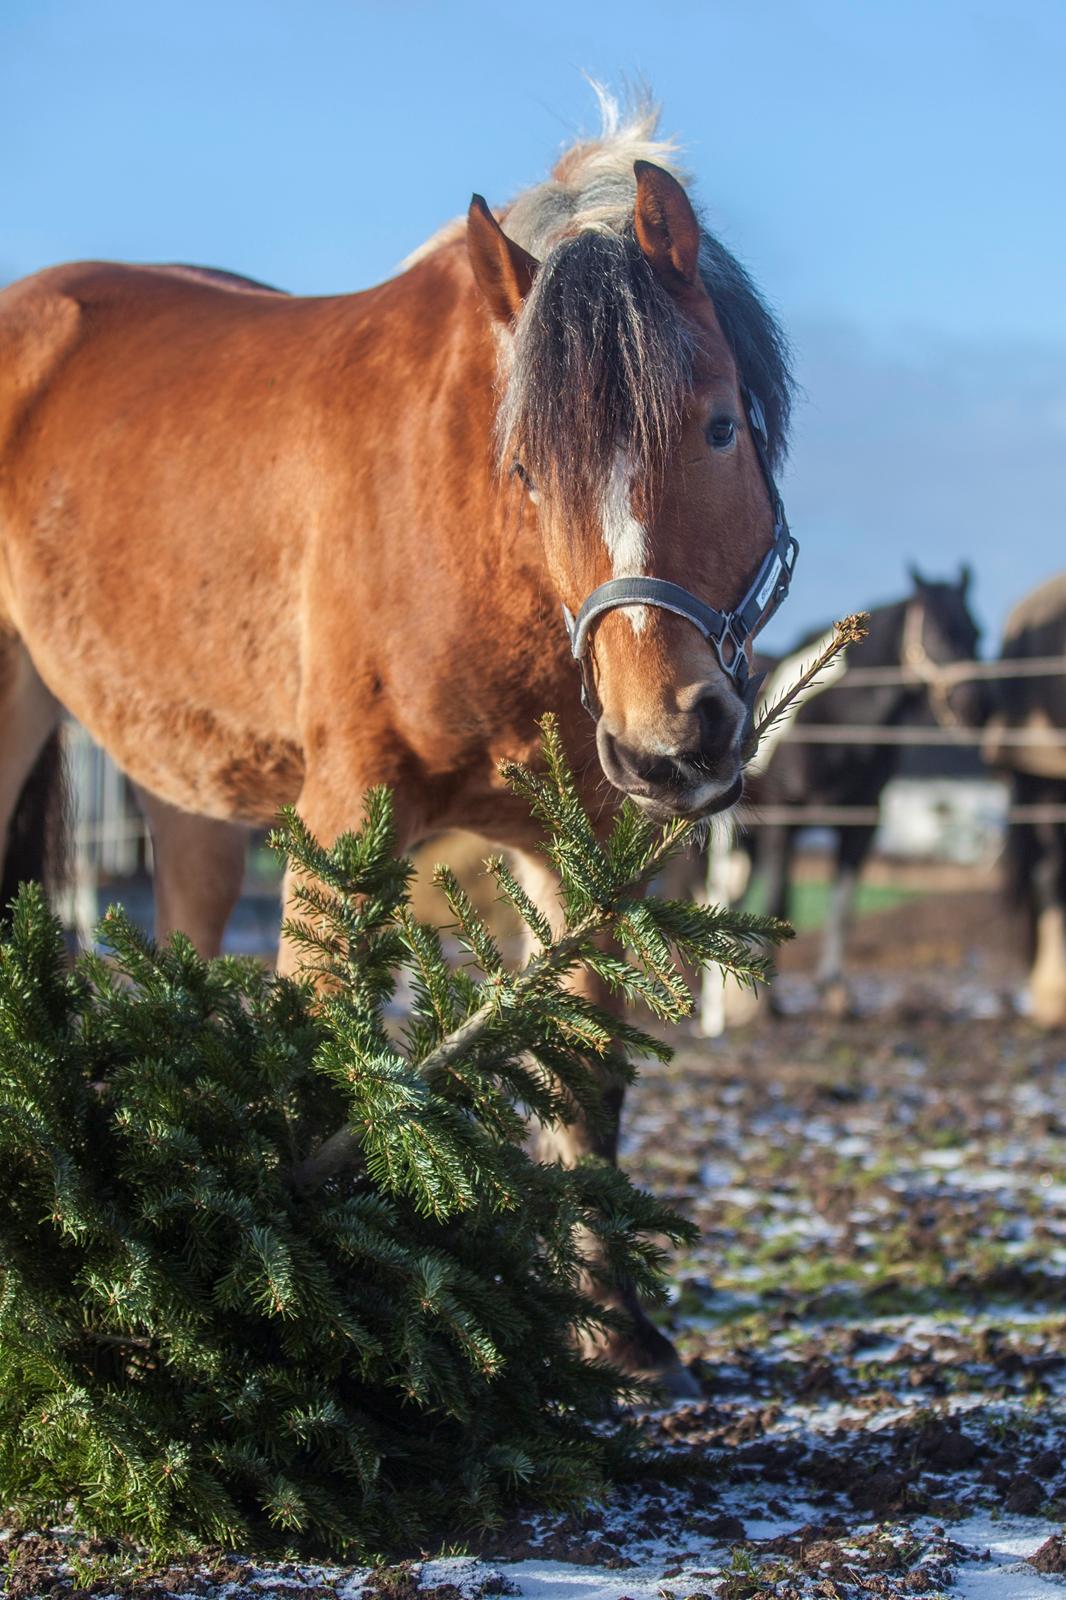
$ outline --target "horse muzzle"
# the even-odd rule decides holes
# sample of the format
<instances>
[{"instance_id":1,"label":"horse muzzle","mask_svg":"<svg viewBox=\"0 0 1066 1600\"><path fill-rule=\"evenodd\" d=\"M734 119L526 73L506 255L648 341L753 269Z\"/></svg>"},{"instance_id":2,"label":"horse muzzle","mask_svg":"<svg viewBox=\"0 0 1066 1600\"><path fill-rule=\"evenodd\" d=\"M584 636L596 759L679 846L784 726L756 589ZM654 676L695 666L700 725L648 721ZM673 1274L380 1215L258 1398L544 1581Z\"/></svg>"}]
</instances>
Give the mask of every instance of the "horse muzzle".
<instances>
[{"instance_id":1,"label":"horse muzzle","mask_svg":"<svg viewBox=\"0 0 1066 1600\"><path fill-rule=\"evenodd\" d=\"M707 783L699 784L693 789L673 795L661 793L657 796L645 795L635 791L629 791L629 796L651 820L660 826L678 820L699 820L708 819L729 810L739 802L743 795L744 787L743 775L739 774L724 790L718 785Z\"/></svg>"},{"instance_id":2,"label":"horse muzzle","mask_svg":"<svg viewBox=\"0 0 1066 1600\"><path fill-rule=\"evenodd\" d=\"M654 821L662 823L681 818L699 818L713 815L736 804L744 790L740 749L742 726L735 721L725 726L705 714L693 719L703 737L686 747L682 742L671 748L660 741L642 741L613 730L604 716L597 725L597 749L603 773L615 788L634 800Z\"/></svg>"}]
</instances>

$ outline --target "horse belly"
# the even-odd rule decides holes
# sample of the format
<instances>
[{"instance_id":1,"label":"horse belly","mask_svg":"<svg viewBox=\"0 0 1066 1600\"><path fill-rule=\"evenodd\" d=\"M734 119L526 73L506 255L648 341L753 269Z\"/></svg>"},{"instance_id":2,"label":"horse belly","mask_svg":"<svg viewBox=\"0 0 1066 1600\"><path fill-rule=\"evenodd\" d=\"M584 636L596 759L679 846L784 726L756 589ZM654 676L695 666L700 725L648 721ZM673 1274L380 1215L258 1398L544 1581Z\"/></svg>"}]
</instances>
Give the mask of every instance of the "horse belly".
<instances>
[{"instance_id":1,"label":"horse belly","mask_svg":"<svg viewBox=\"0 0 1066 1600\"><path fill-rule=\"evenodd\" d=\"M255 731L207 707L155 705L123 718L121 726L99 727L90 716L79 717L132 781L179 809L198 815L261 826L272 824L283 806L297 802L303 782L304 766L303 751L297 742L276 732Z\"/></svg>"},{"instance_id":2,"label":"horse belly","mask_svg":"<svg viewBox=\"0 0 1066 1600\"><path fill-rule=\"evenodd\" d=\"M90 672L74 682L45 670L43 675L55 694L130 779L148 791L185 812L254 825L273 823L282 806L296 802L303 783L304 761L301 744L285 732L251 722L215 704L168 697L135 680L103 682Z\"/></svg>"},{"instance_id":3,"label":"horse belly","mask_svg":"<svg viewBox=\"0 0 1066 1600\"><path fill-rule=\"evenodd\" d=\"M273 822L280 807L298 799L303 779L303 752L295 727L295 686L279 695L279 674L270 666L271 632L263 618L264 637L250 646L245 635L256 628L198 626L188 613L168 619L129 584L109 607L99 595L94 605L72 601L48 605L49 588L38 588L20 604L19 630L40 675L55 696L137 784L183 811L252 824Z\"/></svg>"}]
</instances>

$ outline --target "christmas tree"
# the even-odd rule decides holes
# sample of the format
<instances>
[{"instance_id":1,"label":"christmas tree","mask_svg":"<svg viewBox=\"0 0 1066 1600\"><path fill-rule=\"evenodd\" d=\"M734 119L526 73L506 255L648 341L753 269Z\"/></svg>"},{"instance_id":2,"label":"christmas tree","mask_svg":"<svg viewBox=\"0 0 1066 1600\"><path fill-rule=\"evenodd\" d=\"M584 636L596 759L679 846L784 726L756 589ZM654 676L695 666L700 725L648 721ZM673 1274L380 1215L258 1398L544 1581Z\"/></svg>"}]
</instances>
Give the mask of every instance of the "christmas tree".
<instances>
[{"instance_id":1,"label":"christmas tree","mask_svg":"<svg viewBox=\"0 0 1066 1600\"><path fill-rule=\"evenodd\" d=\"M527 1123L595 1114L604 1081L667 1047L575 994L566 979L583 966L664 1022L677 1022L691 1003L675 962L712 963L755 982L781 929L735 912L643 897L642 888L689 830L655 830L628 804L602 840L581 808L552 722L546 722L544 771L507 771L542 823L563 888L566 928L556 937L500 859L488 864L500 893L537 937L538 953L514 972L453 876L438 870L464 960L447 960L439 932L415 919L409 906L410 863L396 856L389 793L368 794L361 829L324 849L291 812L277 837L297 875L300 908L288 931L307 961L299 982L275 977L250 960L202 961L180 935L159 948L116 910L100 926L108 951L67 962L61 930L36 886L22 888L0 951L0 1501L25 1521L57 1518L166 1551L211 1541L371 1555L494 1523L509 1504L576 1505L604 1491L619 1449L617 1432L597 1426L628 1391L622 1374L581 1354L580 1339L612 1318L590 1294L587 1252L595 1250L599 1280L630 1280L651 1303L662 1297L662 1240L689 1238L689 1226L607 1164L544 1165L526 1153ZM400 973L413 993L407 1016L389 1012Z\"/></svg>"}]
</instances>

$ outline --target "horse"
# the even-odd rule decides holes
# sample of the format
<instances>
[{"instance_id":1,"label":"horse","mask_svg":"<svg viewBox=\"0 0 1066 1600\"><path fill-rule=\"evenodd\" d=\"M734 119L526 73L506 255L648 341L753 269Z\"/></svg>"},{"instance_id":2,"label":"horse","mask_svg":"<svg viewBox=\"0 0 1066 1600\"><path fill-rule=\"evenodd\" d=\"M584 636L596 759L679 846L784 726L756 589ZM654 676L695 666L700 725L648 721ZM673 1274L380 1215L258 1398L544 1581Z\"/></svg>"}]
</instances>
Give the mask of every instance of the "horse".
<instances>
[{"instance_id":1,"label":"horse","mask_svg":"<svg viewBox=\"0 0 1066 1600\"><path fill-rule=\"evenodd\" d=\"M1038 658L1057 658L1058 666L1052 672L998 679L984 752L985 760L1009 775L1014 806L1063 807L1066 801L1066 678L1061 665L1066 656L1066 575L1052 577L1025 597L1008 616L1001 651L1002 662L1023 664ZM1030 967L1028 986L1032 1014L1036 1023L1049 1028L1066 1028L1066 823L1053 817L1015 822L1008 831L1008 879L1013 898L1024 910L1028 926ZM999 737L1005 729L1017 733L1034 730L1033 744L1007 742ZM1050 733L1055 742L1039 740Z\"/></svg>"},{"instance_id":2,"label":"horse","mask_svg":"<svg viewBox=\"0 0 1066 1600\"><path fill-rule=\"evenodd\" d=\"M816 724L846 732L853 726L896 727L931 721L948 726L981 726L985 717L984 693L977 683L943 673L943 667L975 658L980 634L969 607L970 571L963 565L956 581L928 580L912 566L910 595L870 610L867 638L848 646L845 659L805 696L791 721L799 731ZM790 741L787 722L779 738L767 740L768 754L760 752L746 781L746 808L757 822L760 805L876 808L883 790L898 769L904 752L899 745ZM829 900L817 976L830 1004L847 1003L843 988L847 934L859 881L877 829L871 822L837 828ZM740 836L756 870L764 875L767 913L787 920L790 908L794 846L802 824L777 822L750 829ZM814 656L825 629L806 634L784 660L758 658L756 665L767 675L762 697L767 706ZM848 683L848 675L873 668L875 682ZM889 681L875 681L881 671Z\"/></svg>"},{"instance_id":3,"label":"horse","mask_svg":"<svg viewBox=\"0 0 1066 1600\"><path fill-rule=\"evenodd\" d=\"M86 263L48 269L0 293L0 830L30 856L24 801L53 769L54 736L64 709L80 720L139 789L155 846L157 935L183 929L205 956L215 953L240 887L247 835L290 803L326 843L359 819L361 793L380 783L392 788L401 849L449 827L470 828L519 854L528 891L557 918L557 890L536 852L535 824L499 776L500 758L536 759L539 715L554 708L585 802L598 811L627 795L655 820L713 815L741 796L753 635L785 596L796 551L773 480L786 451L792 387L786 339L748 274L698 219L675 155L650 105L622 114L605 95L600 136L567 147L549 176L494 213L481 197L415 252L392 279L357 293L303 299L207 269ZM609 1347L620 1364L692 1392L672 1347L633 1304L633 1334ZM621 1092L611 1089L612 1126L572 1125L545 1134L550 1159L615 1158ZM283 941L278 968L292 971L296 955Z\"/></svg>"}]
</instances>

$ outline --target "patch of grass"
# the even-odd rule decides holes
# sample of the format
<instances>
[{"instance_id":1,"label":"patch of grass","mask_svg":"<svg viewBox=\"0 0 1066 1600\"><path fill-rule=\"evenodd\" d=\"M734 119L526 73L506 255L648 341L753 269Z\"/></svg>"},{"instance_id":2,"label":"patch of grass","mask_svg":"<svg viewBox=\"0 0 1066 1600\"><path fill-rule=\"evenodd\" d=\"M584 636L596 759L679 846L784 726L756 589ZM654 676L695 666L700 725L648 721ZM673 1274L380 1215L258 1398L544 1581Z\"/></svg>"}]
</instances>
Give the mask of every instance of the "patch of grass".
<instances>
[{"instance_id":1,"label":"patch of grass","mask_svg":"<svg viewBox=\"0 0 1066 1600\"><path fill-rule=\"evenodd\" d=\"M825 925L829 905L830 886L827 880L801 880L793 884L789 920L798 933L819 929ZM856 901L856 916L860 917L891 909L924 896L925 891L884 884L860 883ZM744 898L743 909L759 913L765 912L767 896L765 880L757 874Z\"/></svg>"}]
</instances>

